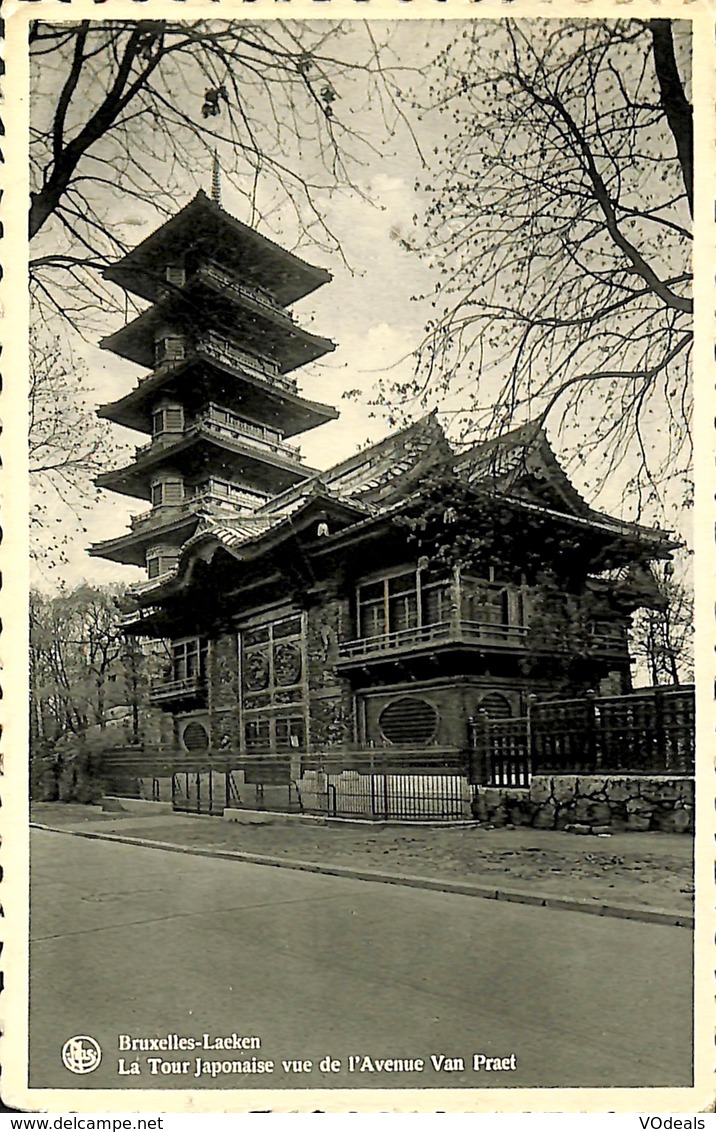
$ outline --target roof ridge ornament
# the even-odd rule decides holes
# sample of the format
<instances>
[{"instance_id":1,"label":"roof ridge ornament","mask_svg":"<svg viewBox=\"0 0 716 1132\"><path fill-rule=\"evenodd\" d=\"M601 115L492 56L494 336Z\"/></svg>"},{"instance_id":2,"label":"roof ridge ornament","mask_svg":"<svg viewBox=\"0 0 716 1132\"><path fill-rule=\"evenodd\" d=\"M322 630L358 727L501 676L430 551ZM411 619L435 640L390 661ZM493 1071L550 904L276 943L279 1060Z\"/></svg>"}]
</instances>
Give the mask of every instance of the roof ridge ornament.
<instances>
[{"instance_id":1,"label":"roof ridge ornament","mask_svg":"<svg viewBox=\"0 0 716 1132\"><path fill-rule=\"evenodd\" d=\"M221 168L216 147L213 152L212 176L211 195L211 199L217 206L221 207Z\"/></svg>"}]
</instances>

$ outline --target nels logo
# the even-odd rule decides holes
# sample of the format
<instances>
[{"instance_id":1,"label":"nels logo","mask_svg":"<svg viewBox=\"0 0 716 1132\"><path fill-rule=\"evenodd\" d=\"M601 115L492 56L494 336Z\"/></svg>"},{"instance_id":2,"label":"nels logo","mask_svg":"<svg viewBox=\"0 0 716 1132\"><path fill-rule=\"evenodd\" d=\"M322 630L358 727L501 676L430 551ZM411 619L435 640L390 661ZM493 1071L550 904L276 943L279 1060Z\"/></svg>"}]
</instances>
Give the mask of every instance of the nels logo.
<instances>
[{"instance_id":1,"label":"nels logo","mask_svg":"<svg viewBox=\"0 0 716 1132\"><path fill-rule=\"evenodd\" d=\"M76 1074L85 1074L93 1072L100 1065L102 1054L101 1047L95 1039L86 1035L80 1035L71 1038L63 1045L61 1053L62 1062L69 1071Z\"/></svg>"}]
</instances>

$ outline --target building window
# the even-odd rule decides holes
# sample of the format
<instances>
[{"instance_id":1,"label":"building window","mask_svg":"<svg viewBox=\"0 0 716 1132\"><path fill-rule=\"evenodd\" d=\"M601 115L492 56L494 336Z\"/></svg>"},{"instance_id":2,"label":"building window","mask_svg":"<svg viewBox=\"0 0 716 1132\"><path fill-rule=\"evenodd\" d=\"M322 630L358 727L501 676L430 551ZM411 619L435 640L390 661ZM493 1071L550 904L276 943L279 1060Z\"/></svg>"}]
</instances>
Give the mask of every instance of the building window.
<instances>
[{"instance_id":1,"label":"building window","mask_svg":"<svg viewBox=\"0 0 716 1132\"><path fill-rule=\"evenodd\" d=\"M423 569L414 569L358 585L357 606L358 637L365 638L397 635L397 641L414 636L410 631L418 629L426 631L421 636L428 637L430 628L450 623L456 611L456 601L460 599L460 620L484 625L519 626L524 625L524 603L520 588L489 579L461 576L454 586L452 576Z\"/></svg>"},{"instance_id":2,"label":"building window","mask_svg":"<svg viewBox=\"0 0 716 1132\"><path fill-rule=\"evenodd\" d=\"M358 589L358 636L363 637L381 636L449 620L451 605L451 580L446 576L413 569L372 582L360 585Z\"/></svg>"},{"instance_id":3,"label":"building window","mask_svg":"<svg viewBox=\"0 0 716 1132\"><path fill-rule=\"evenodd\" d=\"M268 719L252 719L247 721L245 727L246 748L249 752L260 750L266 750L270 749L270 725Z\"/></svg>"},{"instance_id":4,"label":"building window","mask_svg":"<svg viewBox=\"0 0 716 1132\"><path fill-rule=\"evenodd\" d=\"M186 280L186 272L183 265L168 265L166 268L165 275L167 282L173 285L179 287L184 285Z\"/></svg>"},{"instance_id":5,"label":"building window","mask_svg":"<svg viewBox=\"0 0 716 1132\"><path fill-rule=\"evenodd\" d=\"M492 692L483 697L478 704L478 711L483 712L492 719L506 719L512 717L512 708L510 703L504 695L496 692Z\"/></svg>"},{"instance_id":6,"label":"building window","mask_svg":"<svg viewBox=\"0 0 716 1132\"><path fill-rule=\"evenodd\" d=\"M205 751L209 748L209 734L207 728L202 724L196 721L190 721L184 728L182 735L182 743L185 749L190 752Z\"/></svg>"},{"instance_id":7,"label":"building window","mask_svg":"<svg viewBox=\"0 0 716 1132\"><path fill-rule=\"evenodd\" d=\"M305 749L305 724L303 718L299 716L285 718L277 718L275 722L276 746L278 750Z\"/></svg>"},{"instance_id":8,"label":"building window","mask_svg":"<svg viewBox=\"0 0 716 1132\"><path fill-rule=\"evenodd\" d=\"M388 624L391 632L398 632L402 630L415 627L419 624L418 609L418 593L416 583L417 578L416 574L410 573L387 579L388 609Z\"/></svg>"},{"instance_id":9,"label":"building window","mask_svg":"<svg viewBox=\"0 0 716 1132\"><path fill-rule=\"evenodd\" d=\"M523 596L520 590L495 581L465 575L462 579L462 598L461 615L464 620L490 625L524 625L524 607Z\"/></svg>"},{"instance_id":10,"label":"building window","mask_svg":"<svg viewBox=\"0 0 716 1132\"><path fill-rule=\"evenodd\" d=\"M151 502L153 507L177 505L183 502L184 498L184 485L182 479L161 479L153 482L151 486Z\"/></svg>"},{"instance_id":11,"label":"building window","mask_svg":"<svg viewBox=\"0 0 716 1132\"><path fill-rule=\"evenodd\" d=\"M155 360L157 364L167 361L176 361L183 360L186 355L186 343L183 337L176 335L169 335L158 339L155 343Z\"/></svg>"},{"instance_id":12,"label":"building window","mask_svg":"<svg viewBox=\"0 0 716 1132\"><path fill-rule=\"evenodd\" d=\"M304 679L305 669L305 634L302 615L296 613L265 624L248 627L241 632L241 695L246 751L264 750L277 752L306 750L307 732Z\"/></svg>"},{"instance_id":13,"label":"building window","mask_svg":"<svg viewBox=\"0 0 716 1132\"><path fill-rule=\"evenodd\" d=\"M432 740L437 730L439 720L437 711L431 704L421 698L409 696L398 699L387 705L380 714L379 721L380 730L385 740L395 745L412 744L424 745Z\"/></svg>"},{"instance_id":14,"label":"building window","mask_svg":"<svg viewBox=\"0 0 716 1132\"><path fill-rule=\"evenodd\" d=\"M146 552L146 566L149 579L153 579L171 571L176 567L178 560L178 554L170 549L164 550L155 548Z\"/></svg>"},{"instance_id":15,"label":"building window","mask_svg":"<svg viewBox=\"0 0 716 1132\"><path fill-rule=\"evenodd\" d=\"M369 637L383 635L387 630L387 603L385 589L385 582L379 582L358 587L358 608L359 636Z\"/></svg>"},{"instance_id":16,"label":"building window","mask_svg":"<svg viewBox=\"0 0 716 1132\"><path fill-rule=\"evenodd\" d=\"M157 436L166 433L182 433L184 429L184 411L182 405L164 405L157 408L152 415L153 436Z\"/></svg>"},{"instance_id":17,"label":"building window","mask_svg":"<svg viewBox=\"0 0 716 1132\"><path fill-rule=\"evenodd\" d=\"M172 676L174 680L181 680L204 679L206 675L208 644L206 640L199 638L190 638L172 643Z\"/></svg>"}]
</instances>

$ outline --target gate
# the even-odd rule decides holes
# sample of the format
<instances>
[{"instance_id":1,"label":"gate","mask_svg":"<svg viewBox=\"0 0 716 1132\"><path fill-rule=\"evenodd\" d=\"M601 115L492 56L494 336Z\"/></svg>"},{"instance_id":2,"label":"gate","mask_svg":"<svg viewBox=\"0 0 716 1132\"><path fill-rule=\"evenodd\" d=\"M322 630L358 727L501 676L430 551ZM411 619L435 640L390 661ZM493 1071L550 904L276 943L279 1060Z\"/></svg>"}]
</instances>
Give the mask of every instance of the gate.
<instances>
[{"instance_id":1,"label":"gate","mask_svg":"<svg viewBox=\"0 0 716 1132\"><path fill-rule=\"evenodd\" d=\"M402 774L377 773L363 774L353 771L344 771L339 774L326 774L326 792L327 812L332 816L348 816L382 820L442 820L459 819L465 817L465 779L457 773L429 774L424 773Z\"/></svg>"},{"instance_id":2,"label":"gate","mask_svg":"<svg viewBox=\"0 0 716 1132\"><path fill-rule=\"evenodd\" d=\"M172 800L174 811L221 816L224 810L235 801L238 793L236 784L231 771L222 771L212 768L208 769L174 772L172 776Z\"/></svg>"},{"instance_id":3,"label":"gate","mask_svg":"<svg viewBox=\"0 0 716 1132\"><path fill-rule=\"evenodd\" d=\"M470 783L504 787L528 787L531 774L530 727L527 717L516 717L498 720L492 719L483 714L470 722L470 737L474 756L471 762Z\"/></svg>"}]
</instances>

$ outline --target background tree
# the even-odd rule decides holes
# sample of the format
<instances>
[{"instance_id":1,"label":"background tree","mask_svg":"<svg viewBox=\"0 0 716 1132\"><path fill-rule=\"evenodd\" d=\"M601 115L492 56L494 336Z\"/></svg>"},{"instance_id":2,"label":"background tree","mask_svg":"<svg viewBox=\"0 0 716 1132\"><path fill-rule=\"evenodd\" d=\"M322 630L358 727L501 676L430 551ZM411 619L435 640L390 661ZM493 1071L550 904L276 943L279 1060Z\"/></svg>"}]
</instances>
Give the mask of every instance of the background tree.
<instances>
[{"instance_id":1,"label":"background tree","mask_svg":"<svg viewBox=\"0 0 716 1132\"><path fill-rule=\"evenodd\" d=\"M651 685L677 685L694 680L693 640L694 630L694 602L692 589L678 577L668 563L655 569L663 601L662 607L658 609L640 609L635 616L631 641L632 651L637 663L645 672Z\"/></svg>"},{"instance_id":2,"label":"background tree","mask_svg":"<svg viewBox=\"0 0 716 1132\"><path fill-rule=\"evenodd\" d=\"M690 357L692 338L690 224L693 201L693 139L688 77L689 27L660 20L475 21L438 56L425 112L445 117L445 140L429 181L428 238L422 248L436 270L435 315L420 351L417 381L392 391L393 398L441 399L465 433L493 433L526 419L549 423L562 452L589 467L582 481L592 494L618 474L635 516L646 510L658 517L669 497L681 507L689 494Z\"/></svg>"},{"instance_id":3,"label":"background tree","mask_svg":"<svg viewBox=\"0 0 716 1132\"><path fill-rule=\"evenodd\" d=\"M58 796L63 770L79 751L83 757L129 743L159 741L161 715L149 705L149 685L165 658L155 649L122 633L120 621L123 587L95 587L84 584L52 595L32 591L30 597L30 698L31 774L49 800Z\"/></svg>"},{"instance_id":4,"label":"background tree","mask_svg":"<svg viewBox=\"0 0 716 1132\"><path fill-rule=\"evenodd\" d=\"M170 214L187 194L187 185L206 183L213 151L218 150L226 177L247 202L251 225L272 211L284 210L286 225L332 251L340 250L316 197L352 184L351 173L376 148L377 138L360 135L353 124L355 107L378 95L381 126L390 135L404 112L396 97L400 78L407 68L392 58L389 67L369 25L357 36L355 26L329 22L97 20L58 24L36 21L31 28L32 97L30 234L34 249L31 265L33 294L40 307L80 326L115 299L101 282L100 269L129 250L120 219L128 201L134 202L141 217Z\"/></svg>"},{"instance_id":5,"label":"background tree","mask_svg":"<svg viewBox=\"0 0 716 1132\"><path fill-rule=\"evenodd\" d=\"M147 707L147 675L152 660L135 640L126 638L121 629L119 604L124 587L96 587L83 585L51 595L32 591L30 606L30 640L32 675L33 732L38 738L53 741L64 732L80 733L91 727L106 728L113 708L126 708L128 716L128 738L138 738L136 722Z\"/></svg>"},{"instance_id":6,"label":"background tree","mask_svg":"<svg viewBox=\"0 0 716 1132\"><path fill-rule=\"evenodd\" d=\"M32 554L51 569L62 556L62 545L69 539L68 515L81 526L82 514L98 496L91 478L105 467L113 452L109 426L97 418L91 406L91 392L84 363L65 352L58 337L36 330L30 344L29 426L28 437L32 504L30 513Z\"/></svg>"}]
</instances>

